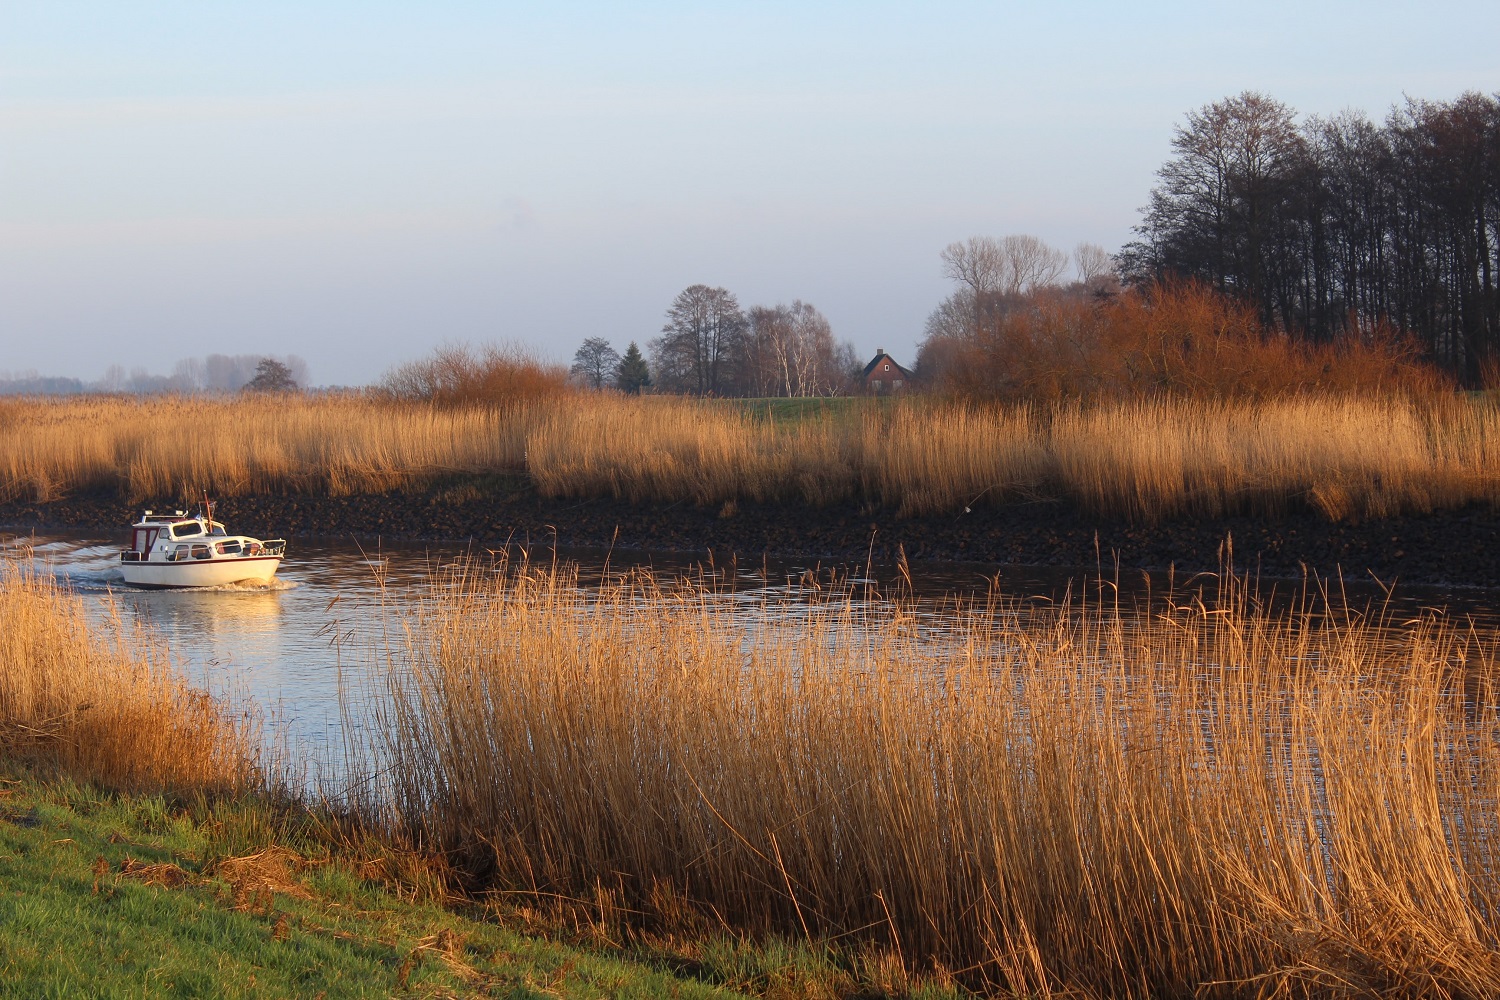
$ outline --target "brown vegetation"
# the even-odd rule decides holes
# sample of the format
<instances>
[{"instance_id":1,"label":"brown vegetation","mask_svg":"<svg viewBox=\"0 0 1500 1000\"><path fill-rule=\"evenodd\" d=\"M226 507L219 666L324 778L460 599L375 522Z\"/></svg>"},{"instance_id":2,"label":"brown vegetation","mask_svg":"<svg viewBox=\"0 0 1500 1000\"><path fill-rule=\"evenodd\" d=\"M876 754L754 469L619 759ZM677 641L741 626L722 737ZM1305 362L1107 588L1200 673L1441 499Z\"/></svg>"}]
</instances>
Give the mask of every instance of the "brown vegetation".
<instances>
[{"instance_id":1,"label":"brown vegetation","mask_svg":"<svg viewBox=\"0 0 1500 1000\"><path fill-rule=\"evenodd\" d=\"M0 402L0 496L51 499L77 490L114 491L137 501L188 499L204 488L220 496L289 493L340 495L387 491L449 474L528 473L542 495L558 497L616 496L639 502L718 504L744 500L801 504L878 503L915 515L960 511L966 506L1022 500L1065 500L1093 513L1145 521L1174 517L1277 512L1310 505L1337 519L1423 512L1500 501L1500 410L1491 403L1440 396L1317 395L1235 400L1160 398L1096 404L964 405L919 398L889 405L875 401L788 423L759 420L731 403L666 397L549 396L505 409L396 402L359 395L287 399L121 398Z\"/></svg>"},{"instance_id":2,"label":"brown vegetation","mask_svg":"<svg viewBox=\"0 0 1500 1000\"><path fill-rule=\"evenodd\" d=\"M933 387L967 398L1042 401L1150 398L1164 396L1218 399L1261 398L1313 393L1432 396L1447 388L1445 376L1421 361L1414 346L1384 326L1321 345L1266 329L1253 309L1195 282L1165 282L1099 299L1083 289L1042 288L1026 295L971 295L949 314L940 313L919 358L919 371Z\"/></svg>"},{"instance_id":3,"label":"brown vegetation","mask_svg":"<svg viewBox=\"0 0 1500 1000\"><path fill-rule=\"evenodd\" d=\"M1031 996L1490 996L1500 989L1500 875L1495 864L1500 755L1494 712L1495 641L1438 618L1396 623L1307 600L1284 612L1270 611L1232 580L1213 593L1154 604L1149 613L1077 600L1042 609L997 599L934 616L913 605L869 609L844 597L772 615L715 595L634 575L585 595L565 573L519 565L495 578L459 575L414 610L393 685L384 752L368 762L377 806L395 805L394 829L447 852L478 884L511 894L593 901L600 913L673 935L726 926L896 955L906 967Z\"/></svg>"},{"instance_id":4,"label":"brown vegetation","mask_svg":"<svg viewBox=\"0 0 1500 1000\"><path fill-rule=\"evenodd\" d=\"M399 400L434 403L440 406L485 406L506 409L562 394L568 383L569 372L566 367L542 359L536 353L522 345L486 345L478 350L466 345L448 345L435 350L430 358L405 363L391 370L382 381L379 392Z\"/></svg>"},{"instance_id":5,"label":"brown vegetation","mask_svg":"<svg viewBox=\"0 0 1500 1000\"><path fill-rule=\"evenodd\" d=\"M57 766L71 776L115 788L226 791L243 787L252 777L253 728L244 720L232 717L221 704L185 683L174 671L164 644L116 617L102 630L89 627L82 603L48 578L23 569L7 558L0 565L0 705L0 757Z\"/></svg>"},{"instance_id":6,"label":"brown vegetation","mask_svg":"<svg viewBox=\"0 0 1500 1000\"><path fill-rule=\"evenodd\" d=\"M731 410L682 401L599 401L585 411L553 411L528 436L528 468L543 494L558 496L615 496L715 504L743 498L824 504L863 496L913 515L952 512L977 504L1024 500L1068 500L1094 513L1142 520L1248 512L1274 513L1307 503L1335 518L1417 512L1500 500L1500 410L1487 406L1349 397L1295 398L1235 402L1161 399L1096 406L994 407L931 404L925 401L865 410L851 418L810 421L783 428L762 426Z\"/></svg>"},{"instance_id":7,"label":"brown vegetation","mask_svg":"<svg viewBox=\"0 0 1500 1000\"><path fill-rule=\"evenodd\" d=\"M345 494L386 491L410 482L450 472L522 469L526 430L537 409L504 412L486 407L406 403L353 394L317 397L97 397L0 401L0 495L51 499L75 491L115 491L132 500L188 500L204 488L223 496L281 493Z\"/></svg>"}]
</instances>

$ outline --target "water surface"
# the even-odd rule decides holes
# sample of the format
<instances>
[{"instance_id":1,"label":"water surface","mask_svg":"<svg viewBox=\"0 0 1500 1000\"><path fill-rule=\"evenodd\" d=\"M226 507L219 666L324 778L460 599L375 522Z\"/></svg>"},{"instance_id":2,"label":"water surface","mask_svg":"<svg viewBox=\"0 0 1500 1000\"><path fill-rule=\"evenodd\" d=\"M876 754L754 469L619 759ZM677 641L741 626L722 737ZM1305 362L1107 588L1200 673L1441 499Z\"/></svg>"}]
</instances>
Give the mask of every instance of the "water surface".
<instances>
[{"instance_id":1,"label":"water surface","mask_svg":"<svg viewBox=\"0 0 1500 1000\"><path fill-rule=\"evenodd\" d=\"M267 722L268 735L294 764L314 772L339 769L346 734L358 739L359 719L340 717L340 684L351 690L378 690L379 651L399 609L438 567L465 556L488 562L492 553L459 545L406 544L367 550L354 543L328 540L294 542L274 584L266 588L221 588L172 591L138 590L124 584L118 567L119 539L30 535L9 538L8 547L29 547L33 563L67 583L99 621L115 612L165 638L185 675L220 695L258 707ZM851 567L779 562L756 565L712 566L690 557L637 557L590 551L532 553L532 557L576 562L582 588L598 582L605 573L645 563L661 574L690 576L730 605L794 616L800 601L838 582L852 586L869 613L878 614L887 594L908 589L930 607L953 595L982 595L996 584L1007 595L1038 601L1060 600L1069 590L1099 593L1098 570L942 564L895 567ZM1344 588L1351 602L1359 606L1389 604L1398 617L1436 608L1492 627L1500 621L1500 591L1397 588L1392 596L1373 581L1353 581ZM1117 585L1128 598L1166 589L1167 579L1111 569L1102 593L1111 599ZM1283 582L1273 588L1282 595L1295 594L1300 585Z\"/></svg>"}]
</instances>

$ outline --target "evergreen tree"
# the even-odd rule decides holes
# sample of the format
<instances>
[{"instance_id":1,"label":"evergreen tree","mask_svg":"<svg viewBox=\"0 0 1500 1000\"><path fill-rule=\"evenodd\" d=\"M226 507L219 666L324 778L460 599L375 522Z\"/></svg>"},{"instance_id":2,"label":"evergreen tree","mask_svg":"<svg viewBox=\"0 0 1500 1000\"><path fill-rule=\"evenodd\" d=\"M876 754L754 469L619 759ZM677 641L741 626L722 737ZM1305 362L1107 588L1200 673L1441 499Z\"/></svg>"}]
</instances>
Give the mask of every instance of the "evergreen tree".
<instances>
[{"instance_id":1,"label":"evergreen tree","mask_svg":"<svg viewBox=\"0 0 1500 1000\"><path fill-rule=\"evenodd\" d=\"M649 368L636 343L631 341L616 370L615 383L618 389L629 394L639 394L643 388L651 385L651 377Z\"/></svg>"}]
</instances>

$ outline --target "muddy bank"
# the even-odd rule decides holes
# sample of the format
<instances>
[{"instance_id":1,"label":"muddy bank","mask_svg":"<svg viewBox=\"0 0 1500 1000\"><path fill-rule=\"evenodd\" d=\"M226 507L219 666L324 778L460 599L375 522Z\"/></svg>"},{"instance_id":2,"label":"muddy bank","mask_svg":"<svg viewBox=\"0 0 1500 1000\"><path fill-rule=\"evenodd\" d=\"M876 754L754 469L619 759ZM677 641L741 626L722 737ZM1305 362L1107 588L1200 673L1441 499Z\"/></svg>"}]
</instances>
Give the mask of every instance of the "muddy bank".
<instances>
[{"instance_id":1,"label":"muddy bank","mask_svg":"<svg viewBox=\"0 0 1500 1000\"><path fill-rule=\"evenodd\" d=\"M891 562L902 549L911 560L1073 567L1117 564L1126 569L1198 571L1218 568L1223 540L1232 537L1236 565L1273 577L1297 578L1304 570L1445 586L1500 587L1500 511L1487 507L1370 521L1332 523L1314 511L1272 518L1242 517L1141 526L1099 518L1056 503L984 508L959 516L900 518L892 511L855 506L823 509L742 503L731 509L680 504L635 504L604 498L583 501L545 499L519 481L350 497L266 496L223 498L217 512L234 530L262 536L465 541L494 546L508 541L532 546L607 547L638 552L712 554L719 560L755 561L763 557L836 563ZM15 501L0 503L0 522L13 532L58 529L120 535L141 508L113 496L75 496L46 503Z\"/></svg>"}]
</instances>

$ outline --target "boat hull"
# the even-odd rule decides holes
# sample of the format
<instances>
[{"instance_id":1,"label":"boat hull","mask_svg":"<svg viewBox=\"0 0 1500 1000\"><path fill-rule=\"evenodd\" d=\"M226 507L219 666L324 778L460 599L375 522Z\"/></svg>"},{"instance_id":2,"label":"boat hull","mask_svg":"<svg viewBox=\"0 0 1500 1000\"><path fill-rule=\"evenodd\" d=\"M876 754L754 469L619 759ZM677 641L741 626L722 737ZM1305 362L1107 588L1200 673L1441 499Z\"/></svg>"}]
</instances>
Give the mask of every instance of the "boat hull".
<instances>
[{"instance_id":1,"label":"boat hull","mask_svg":"<svg viewBox=\"0 0 1500 1000\"><path fill-rule=\"evenodd\" d=\"M251 556L177 562L158 562L146 561L121 563L121 568L125 583L137 587L157 589L214 587L236 584L270 584L282 560L283 556Z\"/></svg>"}]
</instances>

